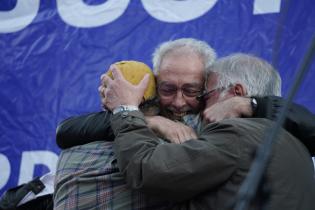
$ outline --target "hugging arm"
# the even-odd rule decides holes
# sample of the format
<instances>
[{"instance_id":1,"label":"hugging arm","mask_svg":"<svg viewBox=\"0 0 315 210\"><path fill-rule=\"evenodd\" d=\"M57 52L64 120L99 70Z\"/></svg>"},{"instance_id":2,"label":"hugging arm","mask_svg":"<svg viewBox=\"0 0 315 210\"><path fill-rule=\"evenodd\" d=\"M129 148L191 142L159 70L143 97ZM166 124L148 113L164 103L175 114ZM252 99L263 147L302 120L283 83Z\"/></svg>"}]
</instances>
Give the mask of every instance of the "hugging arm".
<instances>
[{"instance_id":1,"label":"hugging arm","mask_svg":"<svg viewBox=\"0 0 315 210\"><path fill-rule=\"evenodd\" d=\"M226 181L235 170L237 162L239 159L239 151L235 139L238 137L234 129L227 126L215 129L221 131L216 133L209 128L207 132L213 135L202 135L196 140L189 140L181 144L161 143L158 138L147 126L143 116L140 112L134 111L127 114L119 113L114 115L111 124L116 137L114 143L114 150L117 157L119 170L125 175L128 186L146 193L158 196L161 198L176 201L182 201L193 197L210 189L213 189Z\"/></svg>"},{"instance_id":2,"label":"hugging arm","mask_svg":"<svg viewBox=\"0 0 315 210\"><path fill-rule=\"evenodd\" d=\"M301 141L308 149L312 156L315 156L315 115L308 110L302 106L294 103L292 103L288 111L284 124L284 128ZM269 97L257 98L258 106L254 114L254 117L260 117L269 119L275 121L280 113L283 106L285 102L285 99L275 96L267 96Z\"/></svg>"},{"instance_id":3,"label":"hugging arm","mask_svg":"<svg viewBox=\"0 0 315 210\"><path fill-rule=\"evenodd\" d=\"M58 146L62 149L64 149L79 145L81 145L95 141L101 140L108 141L113 141L114 137L113 133L110 127L110 120L112 116L111 112L105 111L96 113L92 113L87 115L78 116L69 118L63 121L58 125L56 133L56 138ZM180 143L185 141L189 139L195 139L196 135L193 129L178 122L174 122L170 120L160 116L152 116L150 117L146 117L146 121L148 122L148 126L162 138L174 143Z\"/></svg>"},{"instance_id":4,"label":"hugging arm","mask_svg":"<svg viewBox=\"0 0 315 210\"><path fill-rule=\"evenodd\" d=\"M240 117L245 117L266 118L275 121L277 117L280 113L283 106L285 102L285 99L275 96L268 96L264 97L255 97L258 105L254 111L252 108L251 103L251 99L247 97L233 97L229 99L221 101L209 107L204 110L203 115L204 119L208 122L214 122L229 118ZM290 107L286 116L285 121L283 127L289 132L300 140L307 148L313 157L315 154L315 115L302 106L297 104L293 103Z\"/></svg>"},{"instance_id":5,"label":"hugging arm","mask_svg":"<svg viewBox=\"0 0 315 210\"><path fill-rule=\"evenodd\" d=\"M56 133L56 139L58 146L62 149L70 148L70 147L84 144L99 140L110 141L114 141L114 136L110 126L110 120L112 116L111 112L105 111L94 113L91 114L74 117L69 118L63 121L58 125Z\"/></svg>"}]
</instances>

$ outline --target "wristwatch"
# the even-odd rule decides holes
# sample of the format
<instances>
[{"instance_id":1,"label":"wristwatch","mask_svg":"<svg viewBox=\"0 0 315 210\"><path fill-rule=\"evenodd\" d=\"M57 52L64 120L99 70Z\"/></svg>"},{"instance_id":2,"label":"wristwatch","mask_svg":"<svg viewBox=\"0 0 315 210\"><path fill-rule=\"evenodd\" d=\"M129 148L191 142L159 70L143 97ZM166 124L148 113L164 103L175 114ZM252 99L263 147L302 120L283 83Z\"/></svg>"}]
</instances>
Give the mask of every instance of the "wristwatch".
<instances>
[{"instance_id":1,"label":"wristwatch","mask_svg":"<svg viewBox=\"0 0 315 210\"><path fill-rule=\"evenodd\" d=\"M136 106L130 105L121 105L117 107L113 110L113 114L116 114L120 112L128 112L133 111L137 111L140 109Z\"/></svg>"},{"instance_id":2,"label":"wristwatch","mask_svg":"<svg viewBox=\"0 0 315 210\"><path fill-rule=\"evenodd\" d=\"M254 116L254 114L257 108L258 104L256 98L252 97L250 99L250 103L252 110Z\"/></svg>"}]
</instances>

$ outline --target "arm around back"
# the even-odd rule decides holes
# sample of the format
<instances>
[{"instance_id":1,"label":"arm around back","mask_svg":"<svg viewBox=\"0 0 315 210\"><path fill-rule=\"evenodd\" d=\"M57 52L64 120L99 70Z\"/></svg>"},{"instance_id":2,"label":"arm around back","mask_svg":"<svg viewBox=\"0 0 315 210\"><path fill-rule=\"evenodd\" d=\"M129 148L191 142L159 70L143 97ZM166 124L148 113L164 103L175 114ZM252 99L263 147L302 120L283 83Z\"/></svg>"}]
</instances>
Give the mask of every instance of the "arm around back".
<instances>
[{"instance_id":1,"label":"arm around back","mask_svg":"<svg viewBox=\"0 0 315 210\"><path fill-rule=\"evenodd\" d=\"M114 139L113 133L110 126L110 120L112 116L111 112L105 111L101 111L103 112L91 113L91 114L74 117L69 118L63 121L58 125L56 133L56 137L57 145L62 149L70 148L71 147L88 143L95 141L101 140L108 141L113 141Z\"/></svg>"},{"instance_id":2,"label":"arm around back","mask_svg":"<svg viewBox=\"0 0 315 210\"><path fill-rule=\"evenodd\" d=\"M234 140L239 136L232 127L224 126L213 131L213 127L207 127L206 135L202 135L196 140L190 140L181 144L161 143L156 135L147 126L143 115L139 112L135 111L127 113L115 114L111 124L116 136L114 143L114 148L120 171L125 175L127 183L131 188L143 191L145 193L152 194L164 199L168 199L174 201L182 201L193 197L212 188L214 188L225 182L235 170L239 155L239 150ZM212 136L207 134L212 132Z\"/></svg>"},{"instance_id":3,"label":"arm around back","mask_svg":"<svg viewBox=\"0 0 315 210\"><path fill-rule=\"evenodd\" d=\"M300 140L308 149L312 156L315 156L315 115L305 108L303 106L293 103L290 107L285 120L284 124L284 128ZM254 114L254 117L258 117L267 118L274 121L280 113L285 101L283 98L274 96L267 96L269 97L257 98L258 103L258 107Z\"/></svg>"}]
</instances>

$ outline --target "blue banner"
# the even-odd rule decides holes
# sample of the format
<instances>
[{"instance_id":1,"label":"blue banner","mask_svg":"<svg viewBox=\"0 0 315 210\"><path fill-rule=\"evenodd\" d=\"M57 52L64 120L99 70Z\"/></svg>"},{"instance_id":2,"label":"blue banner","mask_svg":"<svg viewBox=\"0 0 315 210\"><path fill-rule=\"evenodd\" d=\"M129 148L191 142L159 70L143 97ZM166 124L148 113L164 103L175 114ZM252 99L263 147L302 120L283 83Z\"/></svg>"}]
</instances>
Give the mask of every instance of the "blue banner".
<instances>
[{"instance_id":1,"label":"blue banner","mask_svg":"<svg viewBox=\"0 0 315 210\"><path fill-rule=\"evenodd\" d=\"M100 75L106 71L111 63L121 60L140 60L151 66L151 55L155 47L162 42L183 37L192 37L207 41L217 52L218 56L224 56L234 52L250 53L270 61L278 69L283 80L282 90L285 97L292 84L298 68L309 46L315 31L315 17L314 2L310 0L291 1L279 0L244 0L240 1L222 0L166 0L160 1L150 0L5 0L0 0L0 165L0 194L10 188L55 169L59 150L55 142L55 130L58 123L67 117L100 110L100 102L97 89ZM295 100L315 113L315 96L314 92L315 66L314 61L300 88Z\"/></svg>"}]
</instances>

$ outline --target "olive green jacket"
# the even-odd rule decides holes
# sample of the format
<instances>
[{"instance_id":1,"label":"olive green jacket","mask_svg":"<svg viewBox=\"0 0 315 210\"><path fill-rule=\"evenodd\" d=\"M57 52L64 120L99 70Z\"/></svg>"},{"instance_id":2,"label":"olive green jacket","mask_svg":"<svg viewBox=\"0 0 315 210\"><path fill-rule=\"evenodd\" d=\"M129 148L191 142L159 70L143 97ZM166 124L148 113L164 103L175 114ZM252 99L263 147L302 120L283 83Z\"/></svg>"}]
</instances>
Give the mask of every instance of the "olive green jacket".
<instances>
[{"instance_id":1,"label":"olive green jacket","mask_svg":"<svg viewBox=\"0 0 315 210\"><path fill-rule=\"evenodd\" d=\"M112 119L111 125L115 135L114 148L120 170L125 176L127 183L131 188L140 190L146 193L156 195L162 198L177 202L173 209L213 209L217 210L226 209L232 209L230 205L233 201L241 184L248 172L255 149L262 141L267 127L272 125L272 121L257 118L247 119L240 118L227 120L207 125L197 140L190 140L181 144L161 143L156 135L148 128L141 112L134 111L115 114ZM265 175L263 186L267 187L269 198L266 202L260 194L252 204L250 209L261 209L263 203L268 210L292 209L315 210L315 187L313 163L306 148L294 137L282 129L273 147L272 156Z\"/></svg>"}]
</instances>

